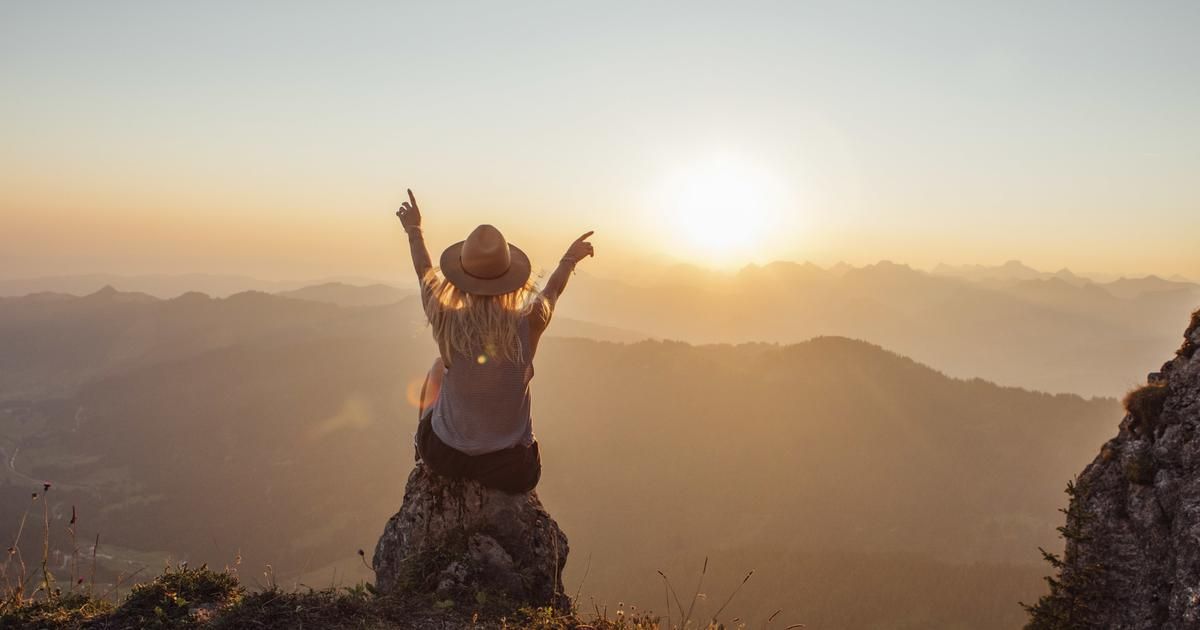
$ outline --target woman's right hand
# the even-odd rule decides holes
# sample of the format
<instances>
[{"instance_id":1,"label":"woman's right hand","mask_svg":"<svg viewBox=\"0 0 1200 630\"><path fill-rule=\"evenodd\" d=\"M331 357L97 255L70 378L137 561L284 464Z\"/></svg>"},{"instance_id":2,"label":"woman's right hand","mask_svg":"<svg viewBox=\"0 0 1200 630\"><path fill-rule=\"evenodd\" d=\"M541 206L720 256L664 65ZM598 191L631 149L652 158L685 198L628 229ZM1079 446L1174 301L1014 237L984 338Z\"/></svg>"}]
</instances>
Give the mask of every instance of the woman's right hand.
<instances>
[{"instance_id":1,"label":"woman's right hand","mask_svg":"<svg viewBox=\"0 0 1200 630\"><path fill-rule=\"evenodd\" d=\"M572 265L588 256L594 256L594 246L587 240L595 231L588 231L573 242L569 247L563 259L569 261Z\"/></svg>"},{"instance_id":2,"label":"woman's right hand","mask_svg":"<svg viewBox=\"0 0 1200 630\"><path fill-rule=\"evenodd\" d=\"M409 201L402 203L401 207L396 213L406 231L415 228L419 228L421 223L421 214L413 193L411 189L407 189Z\"/></svg>"}]
</instances>

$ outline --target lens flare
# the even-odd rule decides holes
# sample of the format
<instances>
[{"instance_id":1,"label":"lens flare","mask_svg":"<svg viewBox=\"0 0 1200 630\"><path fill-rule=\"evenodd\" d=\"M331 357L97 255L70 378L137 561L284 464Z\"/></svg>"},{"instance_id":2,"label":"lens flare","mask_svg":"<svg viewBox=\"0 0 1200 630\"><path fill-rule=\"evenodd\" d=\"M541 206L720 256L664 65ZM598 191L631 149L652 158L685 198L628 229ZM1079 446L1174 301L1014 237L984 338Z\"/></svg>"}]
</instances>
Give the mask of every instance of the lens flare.
<instances>
[{"instance_id":1,"label":"lens flare","mask_svg":"<svg viewBox=\"0 0 1200 630\"><path fill-rule=\"evenodd\" d=\"M438 389L434 383L430 383L425 392L424 401L422 401L421 395L423 386L425 385L426 377L422 376L409 380L406 386L406 400L409 405L415 409L426 409L437 399Z\"/></svg>"}]
</instances>

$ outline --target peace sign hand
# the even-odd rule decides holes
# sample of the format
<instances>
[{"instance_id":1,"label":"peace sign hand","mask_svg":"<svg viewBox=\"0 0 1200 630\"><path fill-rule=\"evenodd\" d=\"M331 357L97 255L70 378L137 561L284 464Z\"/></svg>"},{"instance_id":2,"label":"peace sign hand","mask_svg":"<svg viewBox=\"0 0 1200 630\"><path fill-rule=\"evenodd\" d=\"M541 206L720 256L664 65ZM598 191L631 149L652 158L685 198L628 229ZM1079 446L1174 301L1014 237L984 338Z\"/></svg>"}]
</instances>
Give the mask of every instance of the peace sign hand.
<instances>
[{"instance_id":1,"label":"peace sign hand","mask_svg":"<svg viewBox=\"0 0 1200 630\"><path fill-rule=\"evenodd\" d=\"M421 214L411 188L406 190L410 201L403 202L399 210L395 213L400 219L405 230L409 230L413 228L419 228L421 223Z\"/></svg>"}]
</instances>

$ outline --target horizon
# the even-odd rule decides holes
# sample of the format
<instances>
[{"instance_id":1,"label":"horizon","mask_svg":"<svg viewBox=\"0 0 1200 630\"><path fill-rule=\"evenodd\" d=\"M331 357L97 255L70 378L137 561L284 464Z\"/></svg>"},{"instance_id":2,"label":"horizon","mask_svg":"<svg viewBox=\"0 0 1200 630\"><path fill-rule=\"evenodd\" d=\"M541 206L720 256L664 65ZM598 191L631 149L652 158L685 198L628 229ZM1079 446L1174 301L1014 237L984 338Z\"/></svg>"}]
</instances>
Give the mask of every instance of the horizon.
<instances>
[{"instance_id":1,"label":"horizon","mask_svg":"<svg viewBox=\"0 0 1200 630\"><path fill-rule=\"evenodd\" d=\"M140 282L155 281L184 283L190 281L234 281L278 286L267 288L252 287L233 292L251 291L280 292L329 284L360 288L380 286L402 290L410 289L411 279L380 276L332 275L314 277L277 277L199 271L170 273L137 273L127 274L102 271L22 276L0 276L0 297L14 297L41 292L60 292L81 296L110 287L122 292L146 292L135 288L125 288L112 284L123 281ZM762 263L750 262L734 268L710 267L688 261L660 263L655 270L661 272L686 269L710 279L733 280L747 269L762 269L780 265L813 267L827 273L843 269L866 269L883 265L893 265L931 276L956 279L968 282L1012 280L992 273L1018 269L1039 276L1028 280L1044 280L1069 276L1091 284L1105 285L1121 281L1160 280L1170 282L1200 284L1197 280L1178 274L1147 273L1117 274L1076 270L1065 267L1053 270L1036 268L1014 258L997 265L965 264L939 262L926 269L900 261L882 259L858 265L840 261L825 265L806 260L773 260ZM578 273L605 280L621 282L636 286L670 285L670 280L659 274L636 277L583 270ZM93 290L57 291L52 288L13 293L9 287L30 287L58 282L81 282L86 281L100 282ZM180 294L187 292L209 293L215 297L221 296L199 288L187 288L180 283ZM163 297L163 291L151 293L157 297ZM404 277L408 271L404 270L398 276ZM981 274L972 278L969 273Z\"/></svg>"}]
</instances>

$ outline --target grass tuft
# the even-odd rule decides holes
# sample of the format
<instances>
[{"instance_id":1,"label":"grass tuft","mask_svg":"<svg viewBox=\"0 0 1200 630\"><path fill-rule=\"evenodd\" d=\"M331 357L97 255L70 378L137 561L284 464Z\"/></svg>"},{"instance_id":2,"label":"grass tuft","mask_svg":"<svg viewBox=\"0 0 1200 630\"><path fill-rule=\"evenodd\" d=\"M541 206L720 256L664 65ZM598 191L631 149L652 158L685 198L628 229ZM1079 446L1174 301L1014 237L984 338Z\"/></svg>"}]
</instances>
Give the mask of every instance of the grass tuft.
<instances>
[{"instance_id":1,"label":"grass tuft","mask_svg":"<svg viewBox=\"0 0 1200 630\"><path fill-rule=\"evenodd\" d=\"M1150 435L1158 425L1169 390L1165 383L1152 383L1132 390L1126 394L1123 400L1124 409L1134 418L1131 427L1141 435Z\"/></svg>"},{"instance_id":2,"label":"grass tuft","mask_svg":"<svg viewBox=\"0 0 1200 630\"><path fill-rule=\"evenodd\" d=\"M1197 330L1200 330L1200 308L1192 313L1191 319L1189 325L1184 334L1184 342L1177 352L1177 355L1187 358L1191 358L1195 354L1197 347L1197 343L1192 339Z\"/></svg>"},{"instance_id":3,"label":"grass tuft","mask_svg":"<svg viewBox=\"0 0 1200 630\"><path fill-rule=\"evenodd\" d=\"M194 569L184 566L174 569L167 567L162 575L147 583L135 585L127 599L110 614L110 619L120 625L129 625L133 627L176 627L213 616L221 610L241 600L245 593L235 577L229 574L210 571L204 566Z\"/></svg>"}]
</instances>

